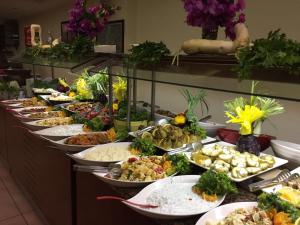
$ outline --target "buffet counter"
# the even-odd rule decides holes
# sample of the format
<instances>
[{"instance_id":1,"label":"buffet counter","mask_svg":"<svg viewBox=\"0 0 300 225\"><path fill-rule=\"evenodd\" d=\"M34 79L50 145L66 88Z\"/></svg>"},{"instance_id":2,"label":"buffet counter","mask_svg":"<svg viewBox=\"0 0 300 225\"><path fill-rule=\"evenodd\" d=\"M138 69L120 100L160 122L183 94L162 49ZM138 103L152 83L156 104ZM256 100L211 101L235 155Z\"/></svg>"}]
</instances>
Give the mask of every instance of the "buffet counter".
<instances>
[{"instance_id":1,"label":"buffet counter","mask_svg":"<svg viewBox=\"0 0 300 225\"><path fill-rule=\"evenodd\" d=\"M42 212L45 217L51 225L96 225L103 224L107 225L128 224L134 225L167 224L194 224L199 218L199 216L177 220L154 220L139 214L130 209L123 204L117 201L96 201L96 195L115 196L120 196L126 198L131 198L143 188L121 188L113 187L101 181L91 173L75 172L72 169L74 162L62 151L58 149L50 141L24 129L24 125L16 115L6 109L5 105L1 105L0 110L1 128L0 133L0 148L1 159L7 164L12 175ZM249 201L253 201L257 198L254 194L241 190L243 194L236 195L226 199L225 202Z\"/></svg>"}]
</instances>

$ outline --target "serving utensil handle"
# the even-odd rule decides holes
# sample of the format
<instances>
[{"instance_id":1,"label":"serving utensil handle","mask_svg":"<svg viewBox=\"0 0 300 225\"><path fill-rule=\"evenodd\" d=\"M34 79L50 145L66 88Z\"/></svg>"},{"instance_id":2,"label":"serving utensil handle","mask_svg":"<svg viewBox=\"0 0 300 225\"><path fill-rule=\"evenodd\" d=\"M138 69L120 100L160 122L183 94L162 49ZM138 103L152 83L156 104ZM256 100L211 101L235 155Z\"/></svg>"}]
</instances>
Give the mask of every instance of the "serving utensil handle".
<instances>
[{"instance_id":1,"label":"serving utensil handle","mask_svg":"<svg viewBox=\"0 0 300 225\"><path fill-rule=\"evenodd\" d=\"M271 180L266 180L254 183L249 185L249 190L252 192L254 192L262 189L268 187L273 186L280 183L281 182L276 181L278 180L273 179Z\"/></svg>"},{"instance_id":2,"label":"serving utensil handle","mask_svg":"<svg viewBox=\"0 0 300 225\"><path fill-rule=\"evenodd\" d=\"M87 172L98 172L105 173L109 172L107 167L95 166L78 165L73 165L73 169L76 171Z\"/></svg>"}]
</instances>

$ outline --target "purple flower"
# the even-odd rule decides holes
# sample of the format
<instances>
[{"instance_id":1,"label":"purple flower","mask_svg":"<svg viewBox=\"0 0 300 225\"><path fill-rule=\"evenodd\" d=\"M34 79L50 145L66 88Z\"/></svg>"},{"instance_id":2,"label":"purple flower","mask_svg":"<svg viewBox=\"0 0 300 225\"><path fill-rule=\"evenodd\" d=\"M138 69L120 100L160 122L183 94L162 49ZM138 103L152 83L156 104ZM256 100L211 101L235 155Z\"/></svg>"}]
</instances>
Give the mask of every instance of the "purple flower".
<instances>
[{"instance_id":1,"label":"purple flower","mask_svg":"<svg viewBox=\"0 0 300 225\"><path fill-rule=\"evenodd\" d=\"M186 21L188 25L201 27L208 28L214 28L218 26L225 27L225 31L226 35L232 39L236 38L234 32L234 27L236 23L245 23L245 14L241 11L245 9L245 0L182 0L184 3L184 8L187 13Z\"/></svg>"},{"instance_id":2,"label":"purple flower","mask_svg":"<svg viewBox=\"0 0 300 225\"><path fill-rule=\"evenodd\" d=\"M76 0L73 7L69 12L69 22L67 28L67 30L71 32L76 35L80 34L86 36L93 38L98 34L96 33L102 32L104 28L108 21L108 19L113 12L114 14L114 9L111 7L105 7L101 4L97 4L97 5L86 8L86 0Z\"/></svg>"}]
</instances>

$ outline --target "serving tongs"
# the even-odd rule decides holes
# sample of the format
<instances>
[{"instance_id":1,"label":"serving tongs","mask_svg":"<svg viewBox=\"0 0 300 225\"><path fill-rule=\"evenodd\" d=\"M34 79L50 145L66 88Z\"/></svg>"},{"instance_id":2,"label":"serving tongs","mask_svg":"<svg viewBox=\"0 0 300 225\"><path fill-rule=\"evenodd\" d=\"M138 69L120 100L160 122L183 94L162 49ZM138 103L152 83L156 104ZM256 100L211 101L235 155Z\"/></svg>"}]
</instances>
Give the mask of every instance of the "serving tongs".
<instances>
[{"instance_id":1,"label":"serving tongs","mask_svg":"<svg viewBox=\"0 0 300 225\"><path fill-rule=\"evenodd\" d=\"M78 165L76 164L72 166L75 171L88 172L93 172L106 173L110 176L108 177L115 179L120 177L122 172L121 165L119 164L111 164L107 167L100 166L96 166Z\"/></svg>"},{"instance_id":2,"label":"serving tongs","mask_svg":"<svg viewBox=\"0 0 300 225\"><path fill-rule=\"evenodd\" d=\"M290 170L284 169L275 177L270 179L265 180L250 184L249 186L249 190L252 192L254 192L260 190L264 188L269 187L283 183L285 183L289 181L300 177L300 175L296 173L295 174L291 174Z\"/></svg>"}]
</instances>

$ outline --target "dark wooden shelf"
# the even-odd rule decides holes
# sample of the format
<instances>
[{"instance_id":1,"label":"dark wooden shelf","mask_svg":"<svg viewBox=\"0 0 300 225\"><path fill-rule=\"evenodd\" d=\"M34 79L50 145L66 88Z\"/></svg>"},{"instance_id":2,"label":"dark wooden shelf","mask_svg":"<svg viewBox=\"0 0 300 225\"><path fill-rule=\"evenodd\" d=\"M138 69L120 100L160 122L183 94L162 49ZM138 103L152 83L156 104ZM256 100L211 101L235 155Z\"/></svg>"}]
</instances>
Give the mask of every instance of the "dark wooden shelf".
<instances>
[{"instance_id":1,"label":"dark wooden shelf","mask_svg":"<svg viewBox=\"0 0 300 225\"><path fill-rule=\"evenodd\" d=\"M209 77L220 77L225 78L238 79L237 73L234 71L234 67L239 63L234 55L206 54L199 54L195 55L179 55L179 66L171 65L173 58L173 56L164 57L159 64L154 69L159 72L164 72L182 74L188 74L200 76L203 76L203 74L210 74ZM300 76L298 75L291 74L287 71L283 69L272 68L268 69L262 68L255 68L250 79L253 80L265 81L278 82L291 83L295 84L296 83L300 84ZM109 54L103 53L99 55L105 56L109 58L116 64L122 65L122 61L126 54ZM143 67L139 67L139 69L151 70L152 68Z\"/></svg>"}]
</instances>

